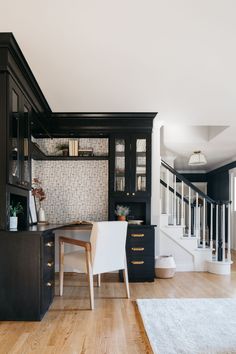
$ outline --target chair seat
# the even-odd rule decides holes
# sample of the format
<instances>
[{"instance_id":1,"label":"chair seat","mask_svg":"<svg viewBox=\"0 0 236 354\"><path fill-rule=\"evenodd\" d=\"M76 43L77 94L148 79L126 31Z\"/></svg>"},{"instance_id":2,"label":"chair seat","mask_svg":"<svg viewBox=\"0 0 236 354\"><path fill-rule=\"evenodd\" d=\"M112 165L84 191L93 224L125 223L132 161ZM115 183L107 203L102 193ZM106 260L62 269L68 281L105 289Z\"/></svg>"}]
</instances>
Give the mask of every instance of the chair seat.
<instances>
[{"instance_id":1,"label":"chair seat","mask_svg":"<svg viewBox=\"0 0 236 354\"><path fill-rule=\"evenodd\" d=\"M87 273L86 260L86 256L85 251L75 251L73 252L65 253L64 255L65 263L67 267L71 268L71 271L76 272L83 273Z\"/></svg>"}]
</instances>

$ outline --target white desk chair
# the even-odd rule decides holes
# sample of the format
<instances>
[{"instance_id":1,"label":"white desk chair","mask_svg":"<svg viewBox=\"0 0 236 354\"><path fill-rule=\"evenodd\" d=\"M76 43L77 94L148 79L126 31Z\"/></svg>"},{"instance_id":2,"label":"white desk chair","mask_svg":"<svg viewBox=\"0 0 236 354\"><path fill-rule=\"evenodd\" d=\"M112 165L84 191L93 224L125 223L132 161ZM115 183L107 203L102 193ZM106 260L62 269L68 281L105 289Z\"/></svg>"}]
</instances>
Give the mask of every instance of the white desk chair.
<instances>
[{"instance_id":1,"label":"white desk chair","mask_svg":"<svg viewBox=\"0 0 236 354\"><path fill-rule=\"evenodd\" d=\"M124 280L126 288L127 298L130 298L125 247L126 243L127 227L128 223L124 221L106 221L100 222L93 223L93 227L91 233L90 242L83 241L64 237L59 237L60 267L59 273L60 285L60 297L63 293L64 265L69 266L73 272L87 273L89 282L90 300L91 309L94 309L93 275L98 275L98 286L100 286L100 274L119 270L123 270ZM77 251L68 253L64 253L64 243L67 243L79 246L85 248L85 251Z\"/></svg>"}]
</instances>

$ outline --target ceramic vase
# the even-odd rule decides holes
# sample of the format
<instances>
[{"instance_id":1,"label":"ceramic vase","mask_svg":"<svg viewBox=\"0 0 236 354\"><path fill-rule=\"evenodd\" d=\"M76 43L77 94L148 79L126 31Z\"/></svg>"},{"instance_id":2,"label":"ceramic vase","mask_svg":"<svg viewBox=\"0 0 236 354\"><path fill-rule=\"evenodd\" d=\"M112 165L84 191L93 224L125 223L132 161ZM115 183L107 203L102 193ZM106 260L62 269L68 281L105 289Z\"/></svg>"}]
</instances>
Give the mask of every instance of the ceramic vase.
<instances>
[{"instance_id":1,"label":"ceramic vase","mask_svg":"<svg viewBox=\"0 0 236 354\"><path fill-rule=\"evenodd\" d=\"M17 230L18 221L18 217L16 216L11 216L10 219L10 229L13 230Z\"/></svg>"},{"instance_id":2,"label":"ceramic vase","mask_svg":"<svg viewBox=\"0 0 236 354\"><path fill-rule=\"evenodd\" d=\"M38 212L38 222L46 222L46 218L44 208L43 210L42 206L40 206Z\"/></svg>"}]
</instances>

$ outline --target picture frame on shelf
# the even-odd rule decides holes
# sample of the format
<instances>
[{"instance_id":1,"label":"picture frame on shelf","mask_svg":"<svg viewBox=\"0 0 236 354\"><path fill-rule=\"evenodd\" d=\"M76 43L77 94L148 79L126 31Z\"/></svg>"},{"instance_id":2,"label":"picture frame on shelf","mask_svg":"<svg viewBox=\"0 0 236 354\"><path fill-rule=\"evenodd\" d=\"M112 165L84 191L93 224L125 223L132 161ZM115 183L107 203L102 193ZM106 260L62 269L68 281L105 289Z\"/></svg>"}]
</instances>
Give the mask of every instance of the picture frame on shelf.
<instances>
[{"instance_id":1,"label":"picture frame on shelf","mask_svg":"<svg viewBox=\"0 0 236 354\"><path fill-rule=\"evenodd\" d=\"M29 221L30 225L34 225L37 224L38 220L36 208L36 205L35 196L33 196L32 191L29 191Z\"/></svg>"}]
</instances>

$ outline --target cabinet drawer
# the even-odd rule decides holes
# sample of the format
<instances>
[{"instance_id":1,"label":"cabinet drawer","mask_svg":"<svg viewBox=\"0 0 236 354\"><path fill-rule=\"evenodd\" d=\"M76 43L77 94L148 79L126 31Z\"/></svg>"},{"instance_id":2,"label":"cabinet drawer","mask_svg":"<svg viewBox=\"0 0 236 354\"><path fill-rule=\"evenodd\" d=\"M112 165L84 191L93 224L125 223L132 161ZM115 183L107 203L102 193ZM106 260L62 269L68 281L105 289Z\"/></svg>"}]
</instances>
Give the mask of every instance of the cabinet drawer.
<instances>
[{"instance_id":1,"label":"cabinet drawer","mask_svg":"<svg viewBox=\"0 0 236 354\"><path fill-rule=\"evenodd\" d=\"M141 256L137 257L128 258L127 262L129 278L130 281L154 281L154 257L139 257Z\"/></svg>"},{"instance_id":2,"label":"cabinet drawer","mask_svg":"<svg viewBox=\"0 0 236 354\"><path fill-rule=\"evenodd\" d=\"M133 239L141 239L152 238L154 234L154 230L150 229L138 228L133 228L135 229L128 228L128 232L127 234L128 238Z\"/></svg>"},{"instance_id":3,"label":"cabinet drawer","mask_svg":"<svg viewBox=\"0 0 236 354\"><path fill-rule=\"evenodd\" d=\"M49 307L52 302L54 295L54 279L46 279L48 280L43 280L43 283L41 288L42 293L41 300L41 313L43 314L47 311Z\"/></svg>"},{"instance_id":4,"label":"cabinet drawer","mask_svg":"<svg viewBox=\"0 0 236 354\"><path fill-rule=\"evenodd\" d=\"M49 233L48 235L44 235L43 242L43 252L42 263L42 276L43 288L45 285L45 283L53 282L54 284L55 266L55 251L54 242L55 242L53 233ZM45 289L45 291L49 291L48 287L50 288L49 284Z\"/></svg>"},{"instance_id":5,"label":"cabinet drawer","mask_svg":"<svg viewBox=\"0 0 236 354\"><path fill-rule=\"evenodd\" d=\"M132 258L138 256L154 256L154 248L153 244L149 243L150 244L137 243L130 245L131 244L126 245L126 251L127 257Z\"/></svg>"},{"instance_id":6,"label":"cabinet drawer","mask_svg":"<svg viewBox=\"0 0 236 354\"><path fill-rule=\"evenodd\" d=\"M131 230L133 231L128 230L126 245L126 246L131 247L136 247L134 246L141 247L145 247L146 245L146 248L150 247L154 247L154 232L151 230L147 230L142 229L138 230Z\"/></svg>"}]
</instances>

